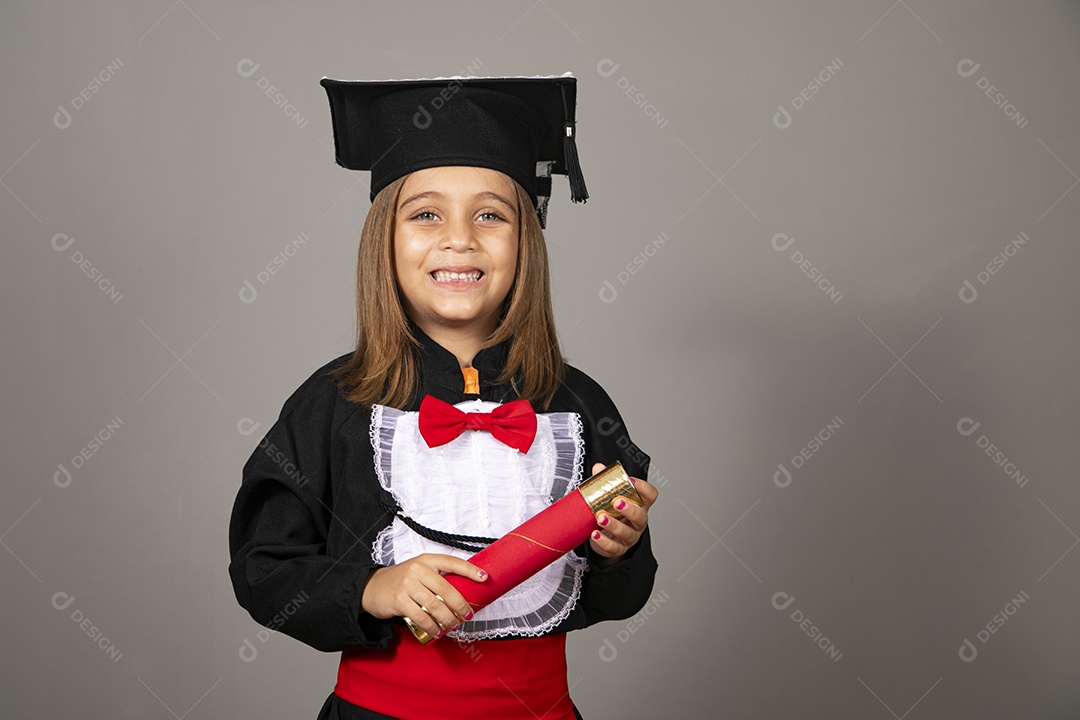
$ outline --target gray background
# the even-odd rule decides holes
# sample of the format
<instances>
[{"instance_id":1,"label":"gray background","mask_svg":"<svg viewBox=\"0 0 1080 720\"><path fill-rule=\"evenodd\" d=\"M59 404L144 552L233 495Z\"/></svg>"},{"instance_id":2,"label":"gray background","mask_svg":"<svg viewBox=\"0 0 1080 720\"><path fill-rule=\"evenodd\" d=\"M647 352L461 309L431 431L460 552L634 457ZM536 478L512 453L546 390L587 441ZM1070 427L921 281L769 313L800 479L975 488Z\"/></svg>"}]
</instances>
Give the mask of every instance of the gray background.
<instances>
[{"instance_id":1,"label":"gray background","mask_svg":"<svg viewBox=\"0 0 1080 720\"><path fill-rule=\"evenodd\" d=\"M337 658L261 630L235 602L227 575L227 520L243 464L295 386L352 342L354 250L367 205L368 177L335 166L323 76L352 79L574 72L579 78L579 148L592 199L575 206L559 177L548 223L556 309L566 353L614 396L637 443L650 454L661 498L651 517L660 568L652 601L635 621L601 625L570 635L570 684L585 717L836 718L1077 717L1080 502L1076 476L1078 301L1080 10L1076 2L882 2L570 3L222 3L218 2L4 3L0 25L3 108L0 204L3 220L4 499L0 506L3 715L130 718L313 717L333 684Z\"/></svg>"}]
</instances>

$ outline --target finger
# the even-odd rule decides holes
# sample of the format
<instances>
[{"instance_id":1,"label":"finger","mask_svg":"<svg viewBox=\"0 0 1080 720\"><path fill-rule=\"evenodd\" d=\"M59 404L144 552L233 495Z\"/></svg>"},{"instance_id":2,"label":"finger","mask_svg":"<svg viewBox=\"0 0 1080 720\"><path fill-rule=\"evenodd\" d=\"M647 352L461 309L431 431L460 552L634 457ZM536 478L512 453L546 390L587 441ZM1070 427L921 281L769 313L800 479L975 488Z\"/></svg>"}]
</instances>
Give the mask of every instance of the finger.
<instances>
[{"instance_id":1,"label":"finger","mask_svg":"<svg viewBox=\"0 0 1080 720\"><path fill-rule=\"evenodd\" d=\"M600 518L598 522L604 533L624 545L628 547L634 544L640 535L641 531L623 520L619 520L604 513L600 513Z\"/></svg>"},{"instance_id":2,"label":"finger","mask_svg":"<svg viewBox=\"0 0 1080 720\"><path fill-rule=\"evenodd\" d=\"M605 557L616 557L625 553L626 547L620 543L609 537L599 530L595 530L590 537L590 544L594 551Z\"/></svg>"},{"instance_id":3,"label":"finger","mask_svg":"<svg viewBox=\"0 0 1080 720\"><path fill-rule=\"evenodd\" d=\"M426 632L433 638L439 637L444 633L438 624L429 613L425 611L424 606L414 600L414 606L411 611L405 614L414 624L422 629Z\"/></svg>"},{"instance_id":4,"label":"finger","mask_svg":"<svg viewBox=\"0 0 1080 720\"><path fill-rule=\"evenodd\" d=\"M459 624L461 620L449 606L443 596L439 593L428 591L427 595L428 599L423 603L421 609L425 611L436 623L439 627L440 631L445 632L456 628Z\"/></svg>"},{"instance_id":5,"label":"finger","mask_svg":"<svg viewBox=\"0 0 1080 720\"><path fill-rule=\"evenodd\" d=\"M649 512L646 508L633 504L629 504L620 511L624 517L638 532L643 531L648 522L648 516Z\"/></svg>"},{"instance_id":6,"label":"finger","mask_svg":"<svg viewBox=\"0 0 1080 720\"><path fill-rule=\"evenodd\" d=\"M454 605L448 600L443 600L444 604L454 616L455 623L458 625L463 622L470 620L474 617L474 610L468 602L463 599L459 601L453 601Z\"/></svg>"},{"instance_id":7,"label":"finger","mask_svg":"<svg viewBox=\"0 0 1080 720\"><path fill-rule=\"evenodd\" d=\"M453 573L480 582L487 580L487 573L481 568L461 558L449 555L432 553L417 556L416 560L437 573Z\"/></svg>"},{"instance_id":8,"label":"finger","mask_svg":"<svg viewBox=\"0 0 1080 720\"><path fill-rule=\"evenodd\" d=\"M459 591L441 576L432 586L430 590L440 598L442 604L450 614L454 616L452 621L454 625L473 618L474 609Z\"/></svg>"},{"instance_id":9,"label":"finger","mask_svg":"<svg viewBox=\"0 0 1080 720\"><path fill-rule=\"evenodd\" d=\"M635 487L642 498L646 509L652 506L656 501L658 497L658 489L646 481L641 479L634 478Z\"/></svg>"},{"instance_id":10,"label":"finger","mask_svg":"<svg viewBox=\"0 0 1080 720\"><path fill-rule=\"evenodd\" d=\"M648 518L648 510L630 499L620 498L613 503L613 515L617 516L621 515L624 518L637 530L643 530Z\"/></svg>"},{"instance_id":11,"label":"finger","mask_svg":"<svg viewBox=\"0 0 1080 720\"><path fill-rule=\"evenodd\" d=\"M604 521L605 516L609 518L609 522L620 518L639 532L643 531L648 521L648 514L646 509L629 499L619 498L614 502L610 511L599 510L596 514L597 524L606 529L607 525Z\"/></svg>"}]
</instances>

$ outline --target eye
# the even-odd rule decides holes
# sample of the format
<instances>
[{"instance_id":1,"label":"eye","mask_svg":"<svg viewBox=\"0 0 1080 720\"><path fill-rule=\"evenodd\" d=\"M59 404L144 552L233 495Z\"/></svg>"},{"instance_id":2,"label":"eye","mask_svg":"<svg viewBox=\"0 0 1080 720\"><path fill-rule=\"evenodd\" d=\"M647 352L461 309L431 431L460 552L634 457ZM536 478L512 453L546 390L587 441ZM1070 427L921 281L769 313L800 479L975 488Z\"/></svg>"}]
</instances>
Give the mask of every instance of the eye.
<instances>
[{"instance_id":1,"label":"eye","mask_svg":"<svg viewBox=\"0 0 1080 720\"><path fill-rule=\"evenodd\" d=\"M436 220L437 216L432 211L426 210L421 210L413 215L410 219L411 220L427 221Z\"/></svg>"},{"instance_id":2,"label":"eye","mask_svg":"<svg viewBox=\"0 0 1080 720\"><path fill-rule=\"evenodd\" d=\"M504 218L496 212L492 211L488 211L480 214L479 219L486 222L498 222L505 221L505 218Z\"/></svg>"}]
</instances>

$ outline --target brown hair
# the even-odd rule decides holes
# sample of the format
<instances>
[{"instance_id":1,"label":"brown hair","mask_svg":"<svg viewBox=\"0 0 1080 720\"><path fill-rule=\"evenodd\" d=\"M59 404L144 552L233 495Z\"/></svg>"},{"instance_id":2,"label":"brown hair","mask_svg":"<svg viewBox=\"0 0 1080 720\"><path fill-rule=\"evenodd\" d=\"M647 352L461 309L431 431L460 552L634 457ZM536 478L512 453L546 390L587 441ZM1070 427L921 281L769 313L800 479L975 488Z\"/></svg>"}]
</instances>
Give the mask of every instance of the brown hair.
<instances>
[{"instance_id":1,"label":"brown hair","mask_svg":"<svg viewBox=\"0 0 1080 720\"><path fill-rule=\"evenodd\" d=\"M356 279L357 332L355 349L348 361L332 372L349 401L364 405L378 404L401 408L411 400L419 388L420 371L414 349L420 344L410 331L409 320L401 301L394 268L393 237L396 208L405 175L381 190L373 201L360 235ZM511 382L519 397L530 400L538 409L545 410L565 376L565 363L559 346L551 300L549 272L545 240L530 197L518 183L514 181L519 221L519 244L514 278L501 311L499 324L483 345L484 349L508 339L507 362L498 383Z\"/></svg>"}]
</instances>

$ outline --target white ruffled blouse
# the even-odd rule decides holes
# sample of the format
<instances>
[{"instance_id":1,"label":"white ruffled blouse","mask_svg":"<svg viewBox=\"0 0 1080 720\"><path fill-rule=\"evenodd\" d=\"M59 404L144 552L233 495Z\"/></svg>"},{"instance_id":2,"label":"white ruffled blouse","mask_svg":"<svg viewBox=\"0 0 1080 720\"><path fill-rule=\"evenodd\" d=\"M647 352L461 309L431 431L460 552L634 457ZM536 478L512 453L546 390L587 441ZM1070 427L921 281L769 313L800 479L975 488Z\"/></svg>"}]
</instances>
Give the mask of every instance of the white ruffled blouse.
<instances>
[{"instance_id":1,"label":"white ruffled blouse","mask_svg":"<svg viewBox=\"0 0 1080 720\"><path fill-rule=\"evenodd\" d=\"M500 538L578 486L582 480L584 445L581 419L576 412L537 413L537 434L526 455L500 442L487 431L467 431L447 444L430 449L418 429L418 412L376 405L372 409L370 432L379 484L392 495L405 514L422 525L448 533ZM568 616L578 599L588 560L572 551L476 613L472 620L463 622L447 635L460 640L488 639L503 636L538 636L550 631ZM424 553L441 553L468 559L474 553L447 546L420 536L395 515L393 522L378 534L371 557L380 565L393 565ZM463 412L490 412L500 404L476 399L454 405Z\"/></svg>"}]
</instances>

